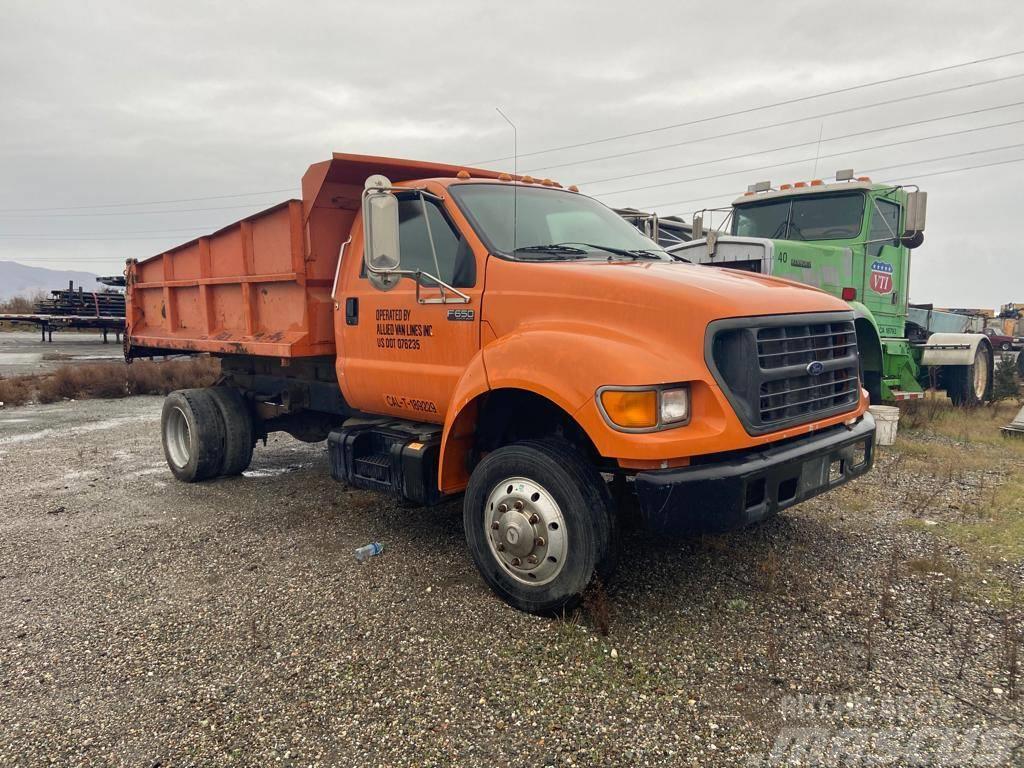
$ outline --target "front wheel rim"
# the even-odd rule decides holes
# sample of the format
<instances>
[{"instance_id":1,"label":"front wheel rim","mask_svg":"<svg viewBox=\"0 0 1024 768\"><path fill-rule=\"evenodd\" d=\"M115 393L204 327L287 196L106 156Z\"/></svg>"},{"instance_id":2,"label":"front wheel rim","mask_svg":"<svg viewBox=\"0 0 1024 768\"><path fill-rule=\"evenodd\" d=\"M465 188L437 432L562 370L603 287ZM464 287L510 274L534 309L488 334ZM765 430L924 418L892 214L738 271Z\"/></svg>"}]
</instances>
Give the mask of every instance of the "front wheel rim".
<instances>
[{"instance_id":1,"label":"front wheel rim","mask_svg":"<svg viewBox=\"0 0 1024 768\"><path fill-rule=\"evenodd\" d=\"M166 426L166 438L169 457L174 466L180 469L188 464L190 457L191 436L187 418L181 408L175 407L168 416Z\"/></svg>"},{"instance_id":2,"label":"front wheel rim","mask_svg":"<svg viewBox=\"0 0 1024 768\"><path fill-rule=\"evenodd\" d=\"M568 548L568 534L563 513L552 495L539 483L523 477L510 477L496 484L488 495L483 512L483 521L489 548L493 558L509 576L522 584L533 587L549 583L559 575L564 567Z\"/></svg>"}]
</instances>

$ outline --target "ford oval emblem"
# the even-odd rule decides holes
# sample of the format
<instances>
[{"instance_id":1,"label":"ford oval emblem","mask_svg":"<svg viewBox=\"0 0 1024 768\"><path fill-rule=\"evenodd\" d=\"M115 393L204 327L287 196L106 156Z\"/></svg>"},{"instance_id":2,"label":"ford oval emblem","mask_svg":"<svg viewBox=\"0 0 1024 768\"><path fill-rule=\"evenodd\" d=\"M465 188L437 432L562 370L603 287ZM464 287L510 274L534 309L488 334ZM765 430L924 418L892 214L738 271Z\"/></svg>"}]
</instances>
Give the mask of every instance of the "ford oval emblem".
<instances>
[{"instance_id":1,"label":"ford oval emblem","mask_svg":"<svg viewBox=\"0 0 1024 768\"><path fill-rule=\"evenodd\" d=\"M806 367L806 371L808 375L813 376L821 375L824 371L824 364L819 361L811 361Z\"/></svg>"}]
</instances>

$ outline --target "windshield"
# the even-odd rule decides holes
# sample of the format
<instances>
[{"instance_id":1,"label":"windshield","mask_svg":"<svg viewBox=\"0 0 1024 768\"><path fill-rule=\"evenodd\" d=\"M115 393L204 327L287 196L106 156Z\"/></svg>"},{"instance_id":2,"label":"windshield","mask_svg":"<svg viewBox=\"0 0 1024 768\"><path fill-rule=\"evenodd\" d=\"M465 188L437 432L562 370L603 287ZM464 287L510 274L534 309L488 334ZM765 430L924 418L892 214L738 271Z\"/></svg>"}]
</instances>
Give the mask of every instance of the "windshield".
<instances>
[{"instance_id":1,"label":"windshield","mask_svg":"<svg viewBox=\"0 0 1024 768\"><path fill-rule=\"evenodd\" d=\"M732 235L804 241L856 238L860 235L863 215L863 196L857 192L853 194L796 196L759 203L738 205L734 209Z\"/></svg>"},{"instance_id":2,"label":"windshield","mask_svg":"<svg viewBox=\"0 0 1024 768\"><path fill-rule=\"evenodd\" d=\"M662 248L613 211L597 201L580 194L549 188L491 184L460 184L449 187L452 195L492 253L525 260L560 260L619 257L671 259ZM516 221L516 233L513 239L513 217Z\"/></svg>"}]
</instances>

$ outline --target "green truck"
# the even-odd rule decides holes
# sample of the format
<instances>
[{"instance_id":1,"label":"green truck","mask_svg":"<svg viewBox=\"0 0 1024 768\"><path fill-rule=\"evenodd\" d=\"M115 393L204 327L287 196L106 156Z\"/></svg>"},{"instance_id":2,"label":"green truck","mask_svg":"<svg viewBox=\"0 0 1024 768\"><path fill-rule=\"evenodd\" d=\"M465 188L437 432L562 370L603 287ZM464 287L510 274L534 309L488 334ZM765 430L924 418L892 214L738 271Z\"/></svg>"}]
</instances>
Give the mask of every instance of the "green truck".
<instances>
[{"instance_id":1,"label":"green truck","mask_svg":"<svg viewBox=\"0 0 1024 768\"><path fill-rule=\"evenodd\" d=\"M864 382L873 403L920 398L929 387L944 389L955 404L987 403L991 395L994 354L986 335L972 332L972 317L908 303L911 251L923 243L927 194L912 186L878 184L849 170L837 172L834 184L817 180L780 185L776 190L768 181L753 185L733 204L722 228L704 232L703 215L694 216L692 240L667 250L676 256L692 262L744 270L784 278L814 286L847 301L856 314L856 329Z\"/></svg>"}]
</instances>

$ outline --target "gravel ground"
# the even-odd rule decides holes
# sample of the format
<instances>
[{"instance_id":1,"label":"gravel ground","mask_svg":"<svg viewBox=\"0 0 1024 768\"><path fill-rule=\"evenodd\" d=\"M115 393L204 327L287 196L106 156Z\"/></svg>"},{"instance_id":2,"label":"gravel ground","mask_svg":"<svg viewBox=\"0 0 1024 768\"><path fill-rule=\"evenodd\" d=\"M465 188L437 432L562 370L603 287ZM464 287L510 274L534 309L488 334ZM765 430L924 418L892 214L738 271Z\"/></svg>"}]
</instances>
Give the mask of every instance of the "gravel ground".
<instances>
[{"instance_id":1,"label":"gravel ground","mask_svg":"<svg viewBox=\"0 0 1024 768\"><path fill-rule=\"evenodd\" d=\"M479 579L466 553L458 503L431 510L403 507L386 498L344 488L330 480L324 448L275 435L243 477L188 486L171 480L158 440L159 397L0 409L0 765L599 766L853 764L866 753L891 766L931 754L934 764L1011 764L1020 758L1024 694L1015 699L1005 610L986 590L995 582L1019 586L1011 567L979 563L934 534L914 499L926 495L899 465L899 451L884 451L875 472L836 494L814 500L752 530L667 544L628 534L618 581L576 615L552 621L518 613L496 600ZM971 483L943 482L928 511L968 510L977 500ZM352 549L375 539L385 544L384 554L359 566Z\"/></svg>"}]
</instances>

